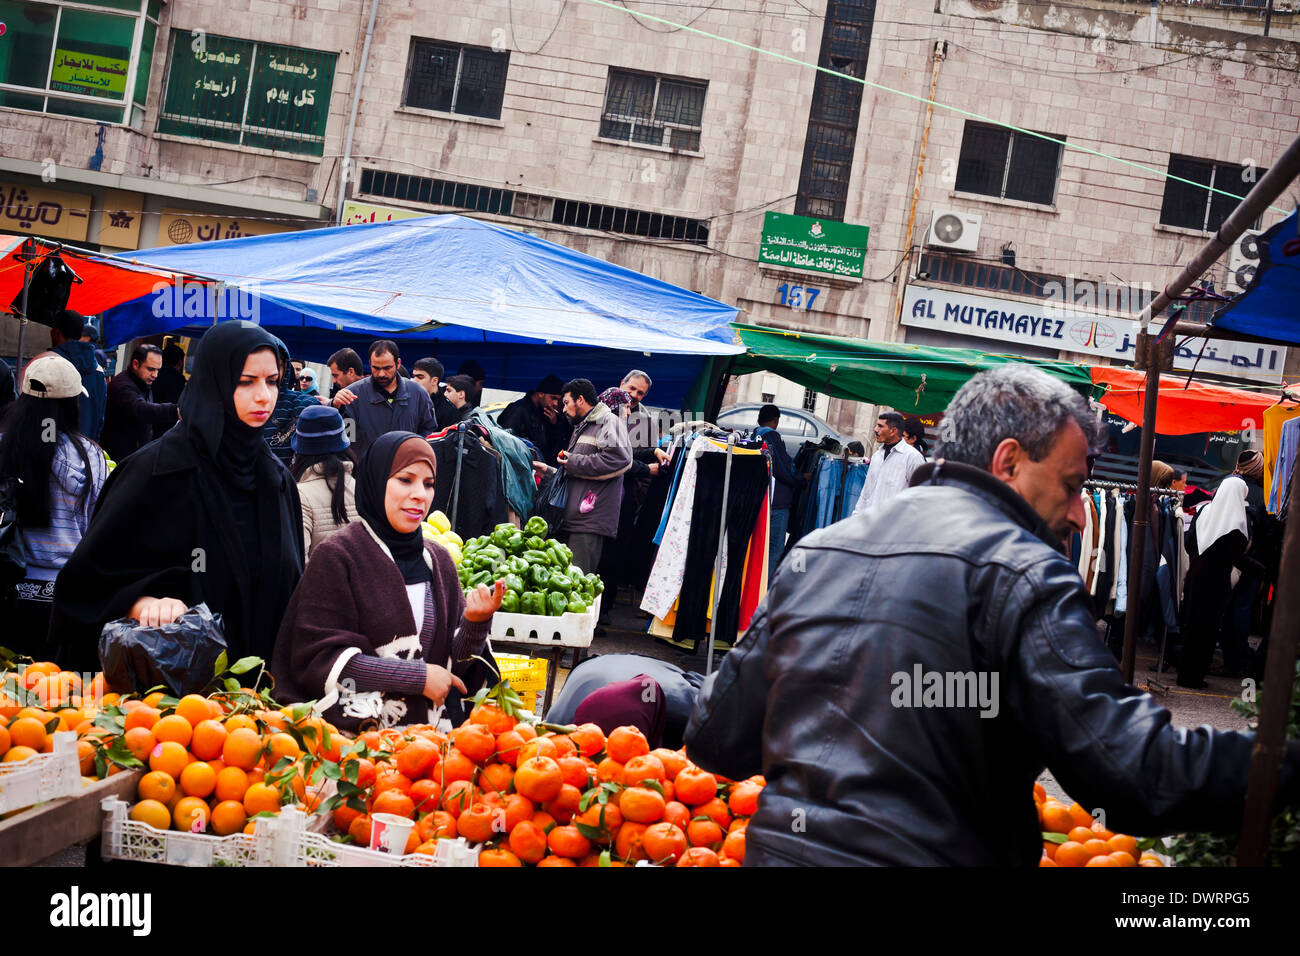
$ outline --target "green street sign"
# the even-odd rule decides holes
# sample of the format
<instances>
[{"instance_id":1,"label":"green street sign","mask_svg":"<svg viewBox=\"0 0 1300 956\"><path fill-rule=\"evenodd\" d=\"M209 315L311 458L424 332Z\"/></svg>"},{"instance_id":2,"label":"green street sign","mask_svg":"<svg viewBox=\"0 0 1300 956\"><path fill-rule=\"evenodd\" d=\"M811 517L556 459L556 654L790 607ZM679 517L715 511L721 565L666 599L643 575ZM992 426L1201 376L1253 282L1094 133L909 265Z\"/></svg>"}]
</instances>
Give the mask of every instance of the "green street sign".
<instances>
[{"instance_id":1,"label":"green street sign","mask_svg":"<svg viewBox=\"0 0 1300 956\"><path fill-rule=\"evenodd\" d=\"M843 276L862 277L869 227L768 211L765 216L758 261L774 265L815 271Z\"/></svg>"}]
</instances>

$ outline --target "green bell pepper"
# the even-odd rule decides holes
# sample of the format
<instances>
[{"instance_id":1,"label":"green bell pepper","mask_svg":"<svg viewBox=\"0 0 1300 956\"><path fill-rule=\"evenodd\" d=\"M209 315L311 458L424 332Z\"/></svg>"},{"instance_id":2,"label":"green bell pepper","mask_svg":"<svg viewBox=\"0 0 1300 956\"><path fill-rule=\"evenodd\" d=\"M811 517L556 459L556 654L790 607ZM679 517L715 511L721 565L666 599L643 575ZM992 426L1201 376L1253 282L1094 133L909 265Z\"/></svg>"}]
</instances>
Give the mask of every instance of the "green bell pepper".
<instances>
[{"instance_id":1,"label":"green bell pepper","mask_svg":"<svg viewBox=\"0 0 1300 956\"><path fill-rule=\"evenodd\" d=\"M512 572L507 572L504 577L504 583L508 594L512 592L518 594L522 593L526 590L526 586L520 576Z\"/></svg>"},{"instance_id":2,"label":"green bell pepper","mask_svg":"<svg viewBox=\"0 0 1300 956\"><path fill-rule=\"evenodd\" d=\"M552 562L550 554L546 551L532 550L526 550L522 556L530 566L550 566Z\"/></svg>"},{"instance_id":3,"label":"green bell pepper","mask_svg":"<svg viewBox=\"0 0 1300 956\"><path fill-rule=\"evenodd\" d=\"M520 594L509 590L503 595L501 603L500 610L509 613L518 613L520 606Z\"/></svg>"},{"instance_id":4,"label":"green bell pepper","mask_svg":"<svg viewBox=\"0 0 1300 956\"><path fill-rule=\"evenodd\" d=\"M584 614L588 610L589 604L576 590L569 597L569 599L566 610L570 613Z\"/></svg>"},{"instance_id":5,"label":"green bell pepper","mask_svg":"<svg viewBox=\"0 0 1300 956\"><path fill-rule=\"evenodd\" d=\"M534 591L527 591L522 594L520 598L520 612L524 614L541 615L545 615L545 598L540 592Z\"/></svg>"},{"instance_id":6,"label":"green bell pepper","mask_svg":"<svg viewBox=\"0 0 1300 956\"><path fill-rule=\"evenodd\" d=\"M506 569L511 573L518 575L526 575L530 566L527 560L520 556L513 556L506 560Z\"/></svg>"},{"instance_id":7,"label":"green bell pepper","mask_svg":"<svg viewBox=\"0 0 1300 956\"><path fill-rule=\"evenodd\" d=\"M549 584L549 590L563 593L567 595L573 588L572 582L568 576L558 571L554 571L550 573Z\"/></svg>"},{"instance_id":8,"label":"green bell pepper","mask_svg":"<svg viewBox=\"0 0 1300 956\"><path fill-rule=\"evenodd\" d=\"M563 544L554 540L547 541L548 546L547 550L552 556L552 563L559 568L567 568L572 562L572 551Z\"/></svg>"},{"instance_id":9,"label":"green bell pepper","mask_svg":"<svg viewBox=\"0 0 1300 956\"><path fill-rule=\"evenodd\" d=\"M544 590L548 588L551 578L551 572L550 568L544 565L535 565L530 570L530 581L533 587L539 590Z\"/></svg>"},{"instance_id":10,"label":"green bell pepper","mask_svg":"<svg viewBox=\"0 0 1300 956\"><path fill-rule=\"evenodd\" d=\"M508 538L504 547L508 554L516 555L520 553L524 550L524 540L523 536L519 531L515 531Z\"/></svg>"},{"instance_id":11,"label":"green bell pepper","mask_svg":"<svg viewBox=\"0 0 1300 956\"><path fill-rule=\"evenodd\" d=\"M470 578L467 587L472 590L482 584L489 584L493 579L493 572L489 569L485 569L477 572Z\"/></svg>"},{"instance_id":12,"label":"green bell pepper","mask_svg":"<svg viewBox=\"0 0 1300 956\"><path fill-rule=\"evenodd\" d=\"M586 580L590 583L595 594L601 594L604 590L603 582L595 572L591 572L586 575Z\"/></svg>"},{"instance_id":13,"label":"green bell pepper","mask_svg":"<svg viewBox=\"0 0 1300 956\"><path fill-rule=\"evenodd\" d=\"M524 544L526 549L536 551L545 551L546 547L546 540L542 537L534 535L526 537Z\"/></svg>"},{"instance_id":14,"label":"green bell pepper","mask_svg":"<svg viewBox=\"0 0 1300 956\"><path fill-rule=\"evenodd\" d=\"M547 614L551 616L559 616L563 614L568 607L569 599L566 594L559 592L551 592L546 596Z\"/></svg>"},{"instance_id":15,"label":"green bell pepper","mask_svg":"<svg viewBox=\"0 0 1300 956\"><path fill-rule=\"evenodd\" d=\"M545 539L549 532L549 527L547 522L540 516L532 516L525 524L523 530L526 535L539 537Z\"/></svg>"}]
</instances>

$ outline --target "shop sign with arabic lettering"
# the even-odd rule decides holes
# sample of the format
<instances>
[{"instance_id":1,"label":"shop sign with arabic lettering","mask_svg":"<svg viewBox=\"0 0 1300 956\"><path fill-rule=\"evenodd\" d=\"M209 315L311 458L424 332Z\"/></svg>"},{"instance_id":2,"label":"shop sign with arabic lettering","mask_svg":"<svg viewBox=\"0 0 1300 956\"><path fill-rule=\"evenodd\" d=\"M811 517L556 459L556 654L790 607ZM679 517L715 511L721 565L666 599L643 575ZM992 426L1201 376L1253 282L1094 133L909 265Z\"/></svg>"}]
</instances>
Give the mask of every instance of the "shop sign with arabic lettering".
<instances>
[{"instance_id":1,"label":"shop sign with arabic lettering","mask_svg":"<svg viewBox=\"0 0 1300 956\"><path fill-rule=\"evenodd\" d=\"M91 196L0 182L0 232L37 235L46 238L82 242L86 241L91 201Z\"/></svg>"},{"instance_id":2,"label":"shop sign with arabic lettering","mask_svg":"<svg viewBox=\"0 0 1300 956\"><path fill-rule=\"evenodd\" d=\"M822 272L834 275L861 278L870 227L768 211L765 217L759 252L759 261L767 264Z\"/></svg>"},{"instance_id":3,"label":"shop sign with arabic lettering","mask_svg":"<svg viewBox=\"0 0 1300 956\"><path fill-rule=\"evenodd\" d=\"M1062 302L1032 302L988 297L909 284L905 291L901 322L906 325L995 340L1007 352L1006 344L1020 344L1113 358L1122 364L1133 362L1139 322L1107 314L1071 309ZM1287 358L1284 347L1211 338L1185 342L1177 347L1174 368L1180 370L1197 369L1221 375L1280 382Z\"/></svg>"},{"instance_id":4,"label":"shop sign with arabic lettering","mask_svg":"<svg viewBox=\"0 0 1300 956\"><path fill-rule=\"evenodd\" d=\"M157 247L204 242L290 231L291 227L282 224L254 219L244 219L232 217L221 217L165 208L160 216Z\"/></svg>"},{"instance_id":5,"label":"shop sign with arabic lettering","mask_svg":"<svg viewBox=\"0 0 1300 956\"><path fill-rule=\"evenodd\" d=\"M53 90L120 100L124 97L129 67L129 60L101 56L62 49L55 49L49 87Z\"/></svg>"}]
</instances>

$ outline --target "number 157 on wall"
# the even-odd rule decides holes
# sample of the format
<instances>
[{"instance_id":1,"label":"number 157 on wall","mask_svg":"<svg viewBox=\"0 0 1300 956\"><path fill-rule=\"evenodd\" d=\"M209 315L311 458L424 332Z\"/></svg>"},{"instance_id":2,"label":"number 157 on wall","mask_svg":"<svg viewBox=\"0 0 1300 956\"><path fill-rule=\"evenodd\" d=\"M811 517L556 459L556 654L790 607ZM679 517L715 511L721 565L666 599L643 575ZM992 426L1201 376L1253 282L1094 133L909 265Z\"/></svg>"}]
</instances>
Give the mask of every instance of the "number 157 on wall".
<instances>
[{"instance_id":1,"label":"number 157 on wall","mask_svg":"<svg viewBox=\"0 0 1300 956\"><path fill-rule=\"evenodd\" d=\"M798 310L811 310L815 301L823 290L814 288L788 284L783 284L778 287L778 291L782 305Z\"/></svg>"}]
</instances>

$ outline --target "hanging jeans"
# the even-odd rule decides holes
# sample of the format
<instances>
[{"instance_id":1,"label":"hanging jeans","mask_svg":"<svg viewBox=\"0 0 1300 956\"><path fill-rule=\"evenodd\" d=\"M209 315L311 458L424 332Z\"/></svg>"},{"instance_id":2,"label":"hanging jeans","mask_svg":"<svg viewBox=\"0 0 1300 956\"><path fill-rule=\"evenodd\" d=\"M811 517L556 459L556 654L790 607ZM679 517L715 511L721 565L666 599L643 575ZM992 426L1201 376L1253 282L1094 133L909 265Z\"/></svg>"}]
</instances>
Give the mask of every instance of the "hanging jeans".
<instances>
[{"instance_id":1,"label":"hanging jeans","mask_svg":"<svg viewBox=\"0 0 1300 956\"><path fill-rule=\"evenodd\" d=\"M674 631L675 640L694 642L706 634L711 586L719 539L719 506L722 501L726 455L705 453L699 460L694 502L696 520L692 521L687 556ZM768 490L767 462L763 456L733 456L726 514L727 540L727 572L721 590L721 601L712 632L716 640L734 643L738 628L740 596L749 541Z\"/></svg>"},{"instance_id":2,"label":"hanging jeans","mask_svg":"<svg viewBox=\"0 0 1300 956\"><path fill-rule=\"evenodd\" d=\"M790 518L791 510L787 508L777 509L773 508L770 513L771 518L768 555L769 577L773 576L785 550L786 534Z\"/></svg>"}]
</instances>

